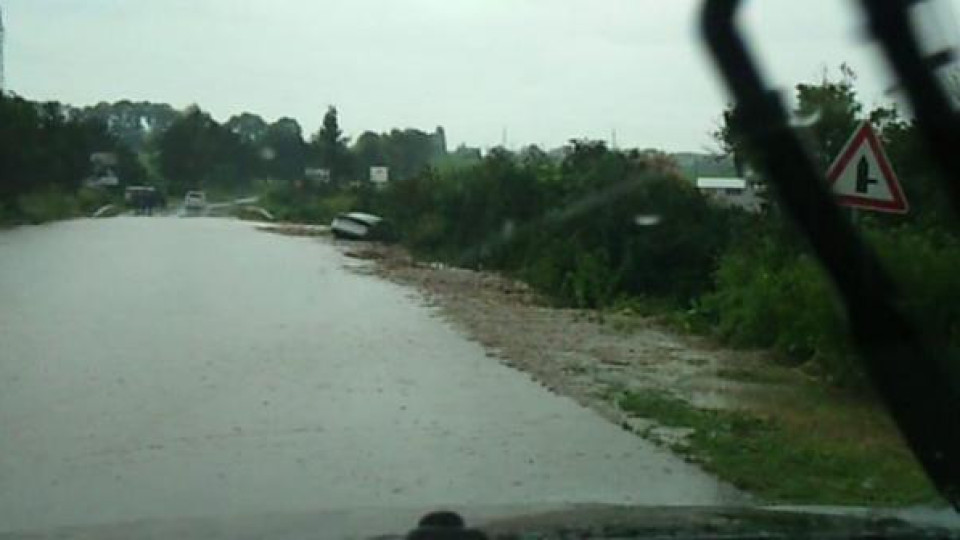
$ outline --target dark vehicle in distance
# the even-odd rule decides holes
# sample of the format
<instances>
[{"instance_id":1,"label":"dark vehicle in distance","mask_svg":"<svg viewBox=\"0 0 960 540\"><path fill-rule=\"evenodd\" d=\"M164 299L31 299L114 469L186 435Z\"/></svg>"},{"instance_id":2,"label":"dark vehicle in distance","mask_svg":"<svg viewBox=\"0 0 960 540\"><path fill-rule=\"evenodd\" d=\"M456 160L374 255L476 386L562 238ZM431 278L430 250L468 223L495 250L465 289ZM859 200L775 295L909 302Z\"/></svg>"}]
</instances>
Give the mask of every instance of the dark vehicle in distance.
<instances>
[{"instance_id":1,"label":"dark vehicle in distance","mask_svg":"<svg viewBox=\"0 0 960 540\"><path fill-rule=\"evenodd\" d=\"M152 215L154 210L159 210L165 207L165 199L155 187L149 186L131 186L126 188L124 195L124 202L138 215Z\"/></svg>"}]
</instances>

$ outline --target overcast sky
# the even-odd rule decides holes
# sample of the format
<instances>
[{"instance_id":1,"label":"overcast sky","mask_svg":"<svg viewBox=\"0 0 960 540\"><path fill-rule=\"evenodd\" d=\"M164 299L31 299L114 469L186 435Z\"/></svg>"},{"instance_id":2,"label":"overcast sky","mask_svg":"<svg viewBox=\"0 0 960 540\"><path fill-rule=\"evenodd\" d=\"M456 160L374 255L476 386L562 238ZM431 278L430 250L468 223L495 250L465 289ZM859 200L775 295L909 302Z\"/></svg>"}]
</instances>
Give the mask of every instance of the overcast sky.
<instances>
[{"instance_id":1,"label":"overcast sky","mask_svg":"<svg viewBox=\"0 0 960 540\"><path fill-rule=\"evenodd\" d=\"M8 89L32 99L54 99L78 105L125 99L167 102L181 108L195 102L221 120L241 111L255 112L270 120L283 116L295 116L309 133L316 130L327 104L337 105L346 134L397 127L446 128L449 142L485 146L499 144L505 127L509 147L533 142L551 148L576 137L609 139L615 128L620 146L656 147L671 150L701 150L712 145L708 132L715 126L726 97L695 31L697 0L0 0L6 25L6 77ZM745 22L760 47L769 74L785 90L798 81L816 81L825 69L847 61L860 75L859 88L866 105L882 103L889 80L872 44L861 39L861 23L848 2L833 0L747 2Z\"/></svg>"}]
</instances>

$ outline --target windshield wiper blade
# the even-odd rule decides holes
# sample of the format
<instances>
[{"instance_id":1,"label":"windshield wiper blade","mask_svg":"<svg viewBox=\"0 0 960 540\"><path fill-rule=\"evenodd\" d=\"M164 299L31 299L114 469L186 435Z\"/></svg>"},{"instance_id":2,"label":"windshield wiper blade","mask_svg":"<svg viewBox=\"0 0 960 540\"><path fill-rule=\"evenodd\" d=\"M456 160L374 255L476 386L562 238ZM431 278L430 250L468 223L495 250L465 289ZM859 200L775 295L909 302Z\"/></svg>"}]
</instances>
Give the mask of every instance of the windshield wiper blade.
<instances>
[{"instance_id":1,"label":"windshield wiper blade","mask_svg":"<svg viewBox=\"0 0 960 540\"><path fill-rule=\"evenodd\" d=\"M960 214L960 130L958 118L944 89L938 82L933 71L953 61L952 51L940 51L926 58L923 54L917 36L909 21L911 6L929 0L859 0L866 15L871 32L880 44L891 66L898 75L899 83L898 87L903 89L910 101L923 142L933 163L937 168L949 193L954 212Z\"/></svg>"},{"instance_id":2,"label":"windshield wiper blade","mask_svg":"<svg viewBox=\"0 0 960 540\"><path fill-rule=\"evenodd\" d=\"M743 124L743 136L756 161L755 166L767 178L784 209L807 239L814 253L836 286L847 314L853 339L867 373L913 452L938 490L956 509L960 510L960 393L946 366L949 352L944 340L921 333L918 326L898 307L896 286L885 271L876 255L859 236L834 203L823 175L789 124L788 114L779 96L765 85L756 64L736 26L735 19L741 0L706 0L702 13L702 31L716 63L737 104ZM888 3L863 0L869 6ZM960 173L959 164L949 173ZM953 167L952 161L942 166Z\"/></svg>"}]
</instances>

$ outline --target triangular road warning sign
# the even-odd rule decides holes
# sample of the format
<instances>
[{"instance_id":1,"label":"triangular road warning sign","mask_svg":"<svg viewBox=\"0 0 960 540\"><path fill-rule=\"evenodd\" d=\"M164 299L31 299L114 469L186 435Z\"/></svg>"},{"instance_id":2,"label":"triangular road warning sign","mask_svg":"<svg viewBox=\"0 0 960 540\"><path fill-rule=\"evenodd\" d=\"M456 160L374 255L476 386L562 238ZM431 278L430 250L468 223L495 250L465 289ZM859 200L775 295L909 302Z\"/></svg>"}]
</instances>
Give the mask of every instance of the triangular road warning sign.
<instances>
[{"instance_id":1,"label":"triangular road warning sign","mask_svg":"<svg viewBox=\"0 0 960 540\"><path fill-rule=\"evenodd\" d=\"M883 212L906 213L909 207L898 180L878 138L868 122L864 122L858 128L842 150L828 171L827 179L840 205Z\"/></svg>"}]
</instances>

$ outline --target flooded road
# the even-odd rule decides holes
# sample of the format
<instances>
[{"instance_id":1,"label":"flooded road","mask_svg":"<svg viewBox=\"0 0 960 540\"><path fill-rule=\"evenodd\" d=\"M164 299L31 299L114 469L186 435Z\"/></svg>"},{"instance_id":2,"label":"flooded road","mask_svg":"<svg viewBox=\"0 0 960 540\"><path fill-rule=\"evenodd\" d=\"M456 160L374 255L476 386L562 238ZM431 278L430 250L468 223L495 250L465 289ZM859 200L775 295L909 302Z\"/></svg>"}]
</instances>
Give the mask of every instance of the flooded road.
<instances>
[{"instance_id":1,"label":"flooded road","mask_svg":"<svg viewBox=\"0 0 960 540\"><path fill-rule=\"evenodd\" d=\"M444 322L410 289L345 269L350 262L326 241L261 233L246 223L217 219L119 218L72 222L0 232L0 531L161 518L364 508L574 502L657 504L714 504L730 497L710 477L565 398L551 394L519 372L503 366Z\"/></svg>"}]
</instances>

